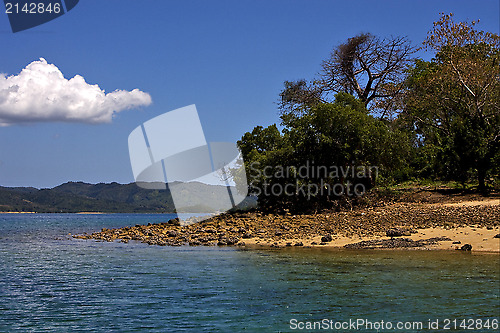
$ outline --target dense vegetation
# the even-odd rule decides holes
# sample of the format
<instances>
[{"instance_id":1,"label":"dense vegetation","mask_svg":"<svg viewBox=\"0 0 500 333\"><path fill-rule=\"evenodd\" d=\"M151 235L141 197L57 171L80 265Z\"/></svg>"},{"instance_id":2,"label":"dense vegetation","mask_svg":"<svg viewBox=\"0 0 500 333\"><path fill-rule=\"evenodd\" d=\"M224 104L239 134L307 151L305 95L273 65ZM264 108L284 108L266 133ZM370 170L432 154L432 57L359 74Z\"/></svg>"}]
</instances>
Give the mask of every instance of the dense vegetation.
<instances>
[{"instance_id":1,"label":"dense vegetation","mask_svg":"<svg viewBox=\"0 0 500 333\"><path fill-rule=\"evenodd\" d=\"M335 48L330 57L323 62L320 76L312 80L286 81L284 90L280 93L281 130L274 124L265 128L258 126L246 133L238 143L244 157L250 192L258 196L261 207L270 210L289 209L299 211L322 208L331 208L340 199L357 196L374 185L424 179L454 181L464 185L473 182L482 193L499 186L500 160L500 39L498 35L475 29L476 22L454 22L452 14L443 16L435 23L422 47L435 54L431 61L412 58L417 49L404 37L381 39L370 34L356 35ZM237 169L232 172L237 177Z\"/></svg>"},{"instance_id":2,"label":"dense vegetation","mask_svg":"<svg viewBox=\"0 0 500 333\"><path fill-rule=\"evenodd\" d=\"M19 187L14 188L0 187L0 211L39 212L54 212L65 213L88 212L131 213L171 213L176 211L169 190L153 190L141 188L134 183L128 184L109 183L89 184L81 182L69 182L50 189L42 189ZM204 202L204 206L182 207L184 211L193 212L202 212L213 211L212 206L217 208L221 204L217 202L227 191L226 187L208 185L194 182L189 184L192 188L188 194L199 196L193 199L198 202Z\"/></svg>"}]
</instances>

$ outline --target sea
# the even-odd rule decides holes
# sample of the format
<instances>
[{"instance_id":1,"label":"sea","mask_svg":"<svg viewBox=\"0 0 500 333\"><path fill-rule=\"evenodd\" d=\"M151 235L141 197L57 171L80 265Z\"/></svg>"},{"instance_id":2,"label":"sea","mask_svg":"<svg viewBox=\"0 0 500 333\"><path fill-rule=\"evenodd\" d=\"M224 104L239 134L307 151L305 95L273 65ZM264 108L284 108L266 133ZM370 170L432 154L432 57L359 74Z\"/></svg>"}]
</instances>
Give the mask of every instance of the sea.
<instances>
[{"instance_id":1,"label":"sea","mask_svg":"<svg viewBox=\"0 0 500 333\"><path fill-rule=\"evenodd\" d=\"M267 248L215 247L163 247L134 242L103 242L74 239L70 235L139 224L164 222L175 216L167 214L0 214L0 332L314 332L319 331L342 332L360 331L373 332L499 332L500 306L500 255L457 251L389 250L351 250L295 247L278 249Z\"/></svg>"}]
</instances>

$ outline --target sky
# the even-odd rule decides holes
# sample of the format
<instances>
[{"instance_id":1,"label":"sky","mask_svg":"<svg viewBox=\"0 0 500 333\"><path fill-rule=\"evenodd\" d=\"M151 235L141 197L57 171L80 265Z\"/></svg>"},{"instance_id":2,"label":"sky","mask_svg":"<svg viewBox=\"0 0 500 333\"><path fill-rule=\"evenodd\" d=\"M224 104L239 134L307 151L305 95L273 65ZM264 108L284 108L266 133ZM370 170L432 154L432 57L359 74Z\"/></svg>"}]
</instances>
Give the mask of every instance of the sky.
<instances>
[{"instance_id":1,"label":"sky","mask_svg":"<svg viewBox=\"0 0 500 333\"><path fill-rule=\"evenodd\" d=\"M319 72L321 61L327 58L333 48L356 34L368 32L380 37L407 36L416 45L420 45L441 12L454 13L455 21L480 19L479 29L499 33L499 1L424 0L418 1L258 0L221 1L217 0L82 0L70 12L50 22L28 30L12 33L7 16L2 9L0 22L0 186L31 186L39 188L53 187L68 181L129 183L134 181L128 150L128 135L144 122L166 112L192 104L196 105L207 142L236 142L246 132L258 125L266 126L280 122L276 103L285 80L311 79ZM429 54L420 52L418 56L428 58Z\"/></svg>"}]
</instances>

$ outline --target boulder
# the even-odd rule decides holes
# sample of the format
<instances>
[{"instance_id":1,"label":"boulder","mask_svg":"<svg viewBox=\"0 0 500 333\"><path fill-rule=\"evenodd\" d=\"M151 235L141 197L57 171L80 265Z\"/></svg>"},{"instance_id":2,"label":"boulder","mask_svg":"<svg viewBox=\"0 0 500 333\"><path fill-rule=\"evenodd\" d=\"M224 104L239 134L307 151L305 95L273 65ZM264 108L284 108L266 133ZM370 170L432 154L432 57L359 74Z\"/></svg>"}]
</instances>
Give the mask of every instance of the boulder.
<instances>
[{"instance_id":1,"label":"boulder","mask_svg":"<svg viewBox=\"0 0 500 333\"><path fill-rule=\"evenodd\" d=\"M170 219L167 223L170 225L178 226L182 225L180 223L180 219L177 217L173 219Z\"/></svg>"},{"instance_id":2,"label":"boulder","mask_svg":"<svg viewBox=\"0 0 500 333\"><path fill-rule=\"evenodd\" d=\"M242 236L242 238L248 239L246 238L252 238L253 236L251 232L245 232Z\"/></svg>"},{"instance_id":3,"label":"boulder","mask_svg":"<svg viewBox=\"0 0 500 333\"><path fill-rule=\"evenodd\" d=\"M178 235L177 231L173 230L169 230L167 233L168 236L171 237L176 237Z\"/></svg>"},{"instance_id":4,"label":"boulder","mask_svg":"<svg viewBox=\"0 0 500 333\"><path fill-rule=\"evenodd\" d=\"M331 235L329 234L327 235L326 235L321 238L321 242L324 243L331 242L333 240Z\"/></svg>"},{"instance_id":5,"label":"boulder","mask_svg":"<svg viewBox=\"0 0 500 333\"><path fill-rule=\"evenodd\" d=\"M386 233L387 236L392 238L393 237L409 236L411 235L411 231L402 229L394 228L387 230Z\"/></svg>"},{"instance_id":6,"label":"boulder","mask_svg":"<svg viewBox=\"0 0 500 333\"><path fill-rule=\"evenodd\" d=\"M469 244L464 244L460 249L460 250L465 251L470 251L472 250L472 246Z\"/></svg>"}]
</instances>

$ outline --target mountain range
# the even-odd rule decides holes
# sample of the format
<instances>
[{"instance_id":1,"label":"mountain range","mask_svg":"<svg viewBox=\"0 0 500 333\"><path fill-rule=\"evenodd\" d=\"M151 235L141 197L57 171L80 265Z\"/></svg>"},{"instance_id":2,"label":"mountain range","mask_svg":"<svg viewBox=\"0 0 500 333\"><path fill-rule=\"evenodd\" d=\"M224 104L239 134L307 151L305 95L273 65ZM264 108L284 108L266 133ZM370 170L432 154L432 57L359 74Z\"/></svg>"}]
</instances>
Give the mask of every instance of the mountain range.
<instances>
[{"instance_id":1,"label":"mountain range","mask_svg":"<svg viewBox=\"0 0 500 333\"><path fill-rule=\"evenodd\" d=\"M49 189L39 189L31 187L0 187L0 212L32 212L47 213L51 212L64 213L91 212L120 213L175 213L175 207L169 190L160 190L146 189L138 186L134 183L127 184L109 183L90 184L82 182L68 182ZM190 188L189 194L193 196L193 202L203 202L203 204L184 208L183 211L196 212L203 212L212 211L211 207L218 207L218 201L227 196L227 187L211 185L195 182L187 183ZM256 203L253 199L247 198L242 206L247 206Z\"/></svg>"}]
</instances>

